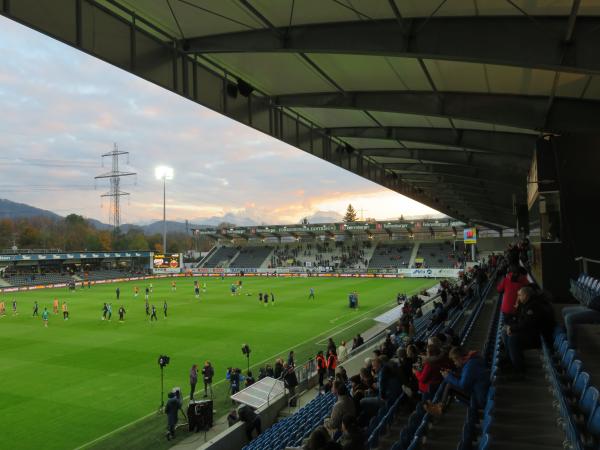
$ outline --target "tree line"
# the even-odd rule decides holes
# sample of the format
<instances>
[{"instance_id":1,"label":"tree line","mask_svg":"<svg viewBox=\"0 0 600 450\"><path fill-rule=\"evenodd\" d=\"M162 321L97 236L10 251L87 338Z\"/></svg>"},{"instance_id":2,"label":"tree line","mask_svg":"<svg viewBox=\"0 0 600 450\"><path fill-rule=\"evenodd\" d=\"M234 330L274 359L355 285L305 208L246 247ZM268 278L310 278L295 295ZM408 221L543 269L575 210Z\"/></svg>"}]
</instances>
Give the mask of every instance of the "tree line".
<instances>
[{"instance_id":1,"label":"tree line","mask_svg":"<svg viewBox=\"0 0 600 450\"><path fill-rule=\"evenodd\" d=\"M145 235L142 228L134 226L129 227L126 232L115 233L111 230L99 230L80 215L71 214L62 219L55 219L44 217L34 217L22 219L0 219L0 249L9 250L15 246L19 249L60 249L66 251L117 251L134 250L162 252L162 235L158 233L150 235ZM193 247L191 236L181 232L168 232L167 237L167 252L183 252Z\"/></svg>"}]
</instances>

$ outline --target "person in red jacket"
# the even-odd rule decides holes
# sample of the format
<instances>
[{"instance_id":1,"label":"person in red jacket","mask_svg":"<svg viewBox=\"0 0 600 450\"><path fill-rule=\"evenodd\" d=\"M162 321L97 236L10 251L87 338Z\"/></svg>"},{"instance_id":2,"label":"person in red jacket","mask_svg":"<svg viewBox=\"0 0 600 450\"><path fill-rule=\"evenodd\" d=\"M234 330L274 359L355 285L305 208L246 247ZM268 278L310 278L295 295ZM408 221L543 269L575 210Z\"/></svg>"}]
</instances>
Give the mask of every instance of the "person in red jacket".
<instances>
[{"instance_id":1,"label":"person in red jacket","mask_svg":"<svg viewBox=\"0 0 600 450\"><path fill-rule=\"evenodd\" d=\"M316 356L316 360L317 368L319 379L319 387L322 388L323 386L323 381L327 368L327 363L323 354L323 351L319 351Z\"/></svg>"},{"instance_id":2,"label":"person in red jacket","mask_svg":"<svg viewBox=\"0 0 600 450\"><path fill-rule=\"evenodd\" d=\"M328 352L327 363L328 377L331 378L335 378L335 370L337 366L337 356L335 352L331 349Z\"/></svg>"},{"instance_id":3,"label":"person in red jacket","mask_svg":"<svg viewBox=\"0 0 600 450\"><path fill-rule=\"evenodd\" d=\"M432 400L440 383L441 383L443 378L441 374L441 370L445 365L443 364L444 358L439 347L434 345L428 345L426 356L423 360L423 365L421 369L413 368L413 373L417 379L420 392L423 400Z\"/></svg>"},{"instance_id":4,"label":"person in red jacket","mask_svg":"<svg viewBox=\"0 0 600 450\"><path fill-rule=\"evenodd\" d=\"M527 277L518 266L514 265L510 267L510 268L508 273L499 284L497 287L498 292L503 294L501 307L501 311L504 316L505 322L512 319L516 313L516 308L517 294L520 288L529 285L530 283Z\"/></svg>"}]
</instances>

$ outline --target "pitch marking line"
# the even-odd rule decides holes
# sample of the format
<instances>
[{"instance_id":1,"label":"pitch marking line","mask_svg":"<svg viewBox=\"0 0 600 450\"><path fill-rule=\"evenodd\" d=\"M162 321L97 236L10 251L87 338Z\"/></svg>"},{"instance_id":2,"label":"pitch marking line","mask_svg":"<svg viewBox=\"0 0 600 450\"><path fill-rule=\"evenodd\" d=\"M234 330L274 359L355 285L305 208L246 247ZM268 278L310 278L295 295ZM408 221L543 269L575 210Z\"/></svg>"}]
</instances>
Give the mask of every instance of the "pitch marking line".
<instances>
[{"instance_id":1,"label":"pitch marking line","mask_svg":"<svg viewBox=\"0 0 600 450\"><path fill-rule=\"evenodd\" d=\"M119 427L84 444L75 448L74 450L81 450L106 438L122 430L129 428L129 427L157 414L156 411L150 413L133 421ZM252 368L259 366L274 359L279 356L307 343L313 341L314 337L313 337L282 351L281 351L274 355L250 366ZM339 327L347 324L353 321L354 319L343 323L335 327L331 330L323 332L317 335L317 337L327 334ZM360 316L361 317L383 306L389 306L389 304L385 304L372 308L371 310L367 311ZM214 385L218 385L224 383L227 379L223 379L213 384ZM183 397L183 400L187 400L190 395ZM418 292L420 288L416 288L413 292ZM365 317L360 320L367 320Z\"/></svg>"}]
</instances>

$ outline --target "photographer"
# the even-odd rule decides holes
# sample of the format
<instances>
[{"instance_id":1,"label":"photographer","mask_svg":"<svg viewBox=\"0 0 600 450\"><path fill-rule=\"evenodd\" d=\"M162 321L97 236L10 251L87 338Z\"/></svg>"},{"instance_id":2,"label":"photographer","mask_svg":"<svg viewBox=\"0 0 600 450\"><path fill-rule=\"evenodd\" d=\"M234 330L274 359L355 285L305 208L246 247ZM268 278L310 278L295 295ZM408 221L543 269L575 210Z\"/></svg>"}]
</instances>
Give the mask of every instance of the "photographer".
<instances>
[{"instance_id":1,"label":"photographer","mask_svg":"<svg viewBox=\"0 0 600 450\"><path fill-rule=\"evenodd\" d=\"M207 360L204 365L202 369L203 380L204 384L204 397L206 398L208 395L208 391L210 388L210 394L211 398L213 397L212 384L212 380L214 376L214 369L211 364L211 362Z\"/></svg>"}]
</instances>

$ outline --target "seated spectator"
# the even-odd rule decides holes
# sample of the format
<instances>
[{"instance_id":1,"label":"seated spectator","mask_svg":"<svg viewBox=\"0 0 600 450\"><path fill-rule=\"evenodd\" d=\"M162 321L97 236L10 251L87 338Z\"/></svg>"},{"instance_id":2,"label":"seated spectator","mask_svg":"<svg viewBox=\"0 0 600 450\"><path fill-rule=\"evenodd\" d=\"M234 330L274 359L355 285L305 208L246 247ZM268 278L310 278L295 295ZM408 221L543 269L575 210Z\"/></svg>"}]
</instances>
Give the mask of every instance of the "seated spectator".
<instances>
[{"instance_id":1,"label":"seated spectator","mask_svg":"<svg viewBox=\"0 0 600 450\"><path fill-rule=\"evenodd\" d=\"M413 367L413 373L418 381L418 387L423 400L432 400L438 387L442 380L441 372L443 356L438 346L429 345L421 367Z\"/></svg>"},{"instance_id":2,"label":"seated spectator","mask_svg":"<svg viewBox=\"0 0 600 450\"><path fill-rule=\"evenodd\" d=\"M364 434L355 417L351 415L345 415L342 419L342 435L339 441L343 450L362 450L366 448L366 439Z\"/></svg>"},{"instance_id":3,"label":"seated spectator","mask_svg":"<svg viewBox=\"0 0 600 450\"><path fill-rule=\"evenodd\" d=\"M539 336L543 336L547 341L551 340L552 332L555 324L553 312L551 305L540 295L536 295L531 287L522 287L518 292L517 305L517 312L515 320L505 327L507 351L514 371L513 379L522 379L525 374L525 369L523 350L534 348L539 348L541 344Z\"/></svg>"},{"instance_id":4,"label":"seated spectator","mask_svg":"<svg viewBox=\"0 0 600 450\"><path fill-rule=\"evenodd\" d=\"M303 445L299 447L286 447L286 450L323 450L336 447L330 447L332 440L330 435L326 428L322 426L318 426L320 427L315 428L309 436L303 443Z\"/></svg>"},{"instance_id":5,"label":"seated spectator","mask_svg":"<svg viewBox=\"0 0 600 450\"><path fill-rule=\"evenodd\" d=\"M331 413L331 417L325 420L324 425L334 436L341 433L342 419L345 415L356 416L356 411L355 406L353 401L348 394L346 386L341 381L334 381L332 391L336 396L336 402Z\"/></svg>"},{"instance_id":6,"label":"seated spectator","mask_svg":"<svg viewBox=\"0 0 600 450\"><path fill-rule=\"evenodd\" d=\"M475 351L467 352L459 347L454 347L450 352L449 356L455 367L460 370L460 377L447 370L442 370L442 376L446 379L446 384L441 401L440 403L434 404L430 402L426 402L425 407L426 411L433 415L437 416L441 415L448 405L452 397L456 397L455 398L468 406L472 404L480 410L484 407L486 400L486 394L489 387L489 370L484 360L479 353Z\"/></svg>"},{"instance_id":7,"label":"seated spectator","mask_svg":"<svg viewBox=\"0 0 600 450\"><path fill-rule=\"evenodd\" d=\"M597 298L591 300L585 307L584 305L570 306L563 308L562 312L568 341L571 346L576 348L578 343L577 336L577 326L585 324L600 324L600 298Z\"/></svg>"}]
</instances>

